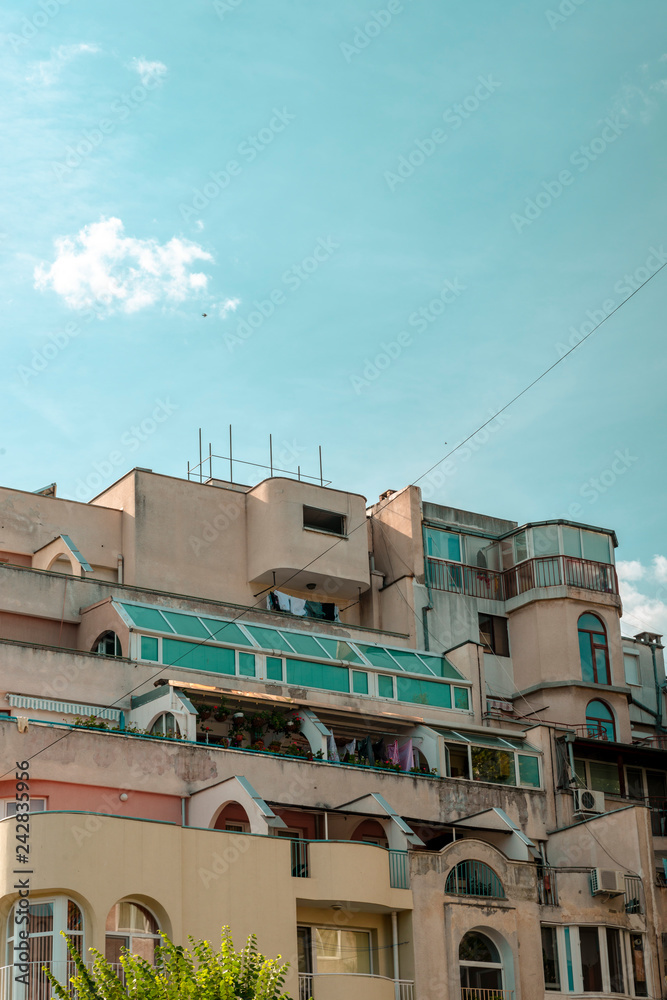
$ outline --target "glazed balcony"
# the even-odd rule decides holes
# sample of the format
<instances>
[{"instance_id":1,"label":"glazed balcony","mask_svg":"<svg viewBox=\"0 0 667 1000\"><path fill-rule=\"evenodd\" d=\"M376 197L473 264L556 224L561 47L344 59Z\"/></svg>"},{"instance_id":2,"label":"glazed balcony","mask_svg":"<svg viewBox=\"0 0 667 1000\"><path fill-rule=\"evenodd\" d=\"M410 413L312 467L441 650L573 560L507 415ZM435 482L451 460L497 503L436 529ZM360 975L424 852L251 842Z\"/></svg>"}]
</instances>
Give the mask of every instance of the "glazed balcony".
<instances>
[{"instance_id":1,"label":"glazed balcony","mask_svg":"<svg viewBox=\"0 0 667 1000\"><path fill-rule=\"evenodd\" d=\"M428 584L434 589L489 600L506 601L535 589L569 586L604 594L615 595L619 593L617 576L614 565L561 555L530 558L503 572L448 561L433 557L427 557L426 564Z\"/></svg>"}]
</instances>

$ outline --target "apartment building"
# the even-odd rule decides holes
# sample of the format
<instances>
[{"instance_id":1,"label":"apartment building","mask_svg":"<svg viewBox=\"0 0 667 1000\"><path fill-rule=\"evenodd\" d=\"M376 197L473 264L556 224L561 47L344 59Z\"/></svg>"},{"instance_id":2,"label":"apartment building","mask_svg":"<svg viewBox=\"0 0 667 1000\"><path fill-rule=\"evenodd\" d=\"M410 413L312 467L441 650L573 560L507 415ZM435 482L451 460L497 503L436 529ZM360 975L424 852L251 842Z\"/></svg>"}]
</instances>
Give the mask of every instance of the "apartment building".
<instances>
[{"instance_id":1,"label":"apartment building","mask_svg":"<svg viewBox=\"0 0 667 1000\"><path fill-rule=\"evenodd\" d=\"M213 940L228 923L238 944L253 931L263 952L290 960L289 994L317 1000L531 1000L543 997L667 996L667 734L663 648L659 634L621 637L614 531L562 520L522 524L424 502L417 487L387 492L371 507L361 495L274 475L252 487L215 478L193 482L134 469L88 504L6 488L0 491L0 739L9 769L2 779L3 884L0 888L0 945L6 952L0 983L3 1000L48 998L42 965L67 976L65 934L82 954L94 947L117 964L124 946L150 960L161 931L183 944L189 935ZM17 836L26 825L31 866L28 902L17 881ZM16 774L29 774L29 824L26 817ZM19 935L26 910L31 916L28 949Z\"/></svg>"}]
</instances>

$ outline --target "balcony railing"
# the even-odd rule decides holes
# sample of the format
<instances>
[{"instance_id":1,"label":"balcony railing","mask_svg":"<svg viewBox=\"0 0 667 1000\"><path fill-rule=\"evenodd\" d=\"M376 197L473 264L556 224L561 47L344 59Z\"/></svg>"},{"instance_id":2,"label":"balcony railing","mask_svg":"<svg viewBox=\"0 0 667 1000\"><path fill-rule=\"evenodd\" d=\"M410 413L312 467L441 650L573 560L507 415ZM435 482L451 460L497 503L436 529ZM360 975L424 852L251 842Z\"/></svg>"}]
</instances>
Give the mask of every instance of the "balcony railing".
<instances>
[{"instance_id":1,"label":"balcony railing","mask_svg":"<svg viewBox=\"0 0 667 1000\"><path fill-rule=\"evenodd\" d=\"M338 995L343 996L348 993L344 986L349 986L354 979L361 981L366 980L385 982L396 1000L414 1000L414 982L407 980L393 980L385 977L360 973L313 973L309 974L299 973L299 1000L318 1000L317 979L323 979L330 980L335 979L340 981L341 989ZM326 996L332 995L329 988ZM498 994L500 998L504 1000L504 995ZM510 993L505 995L510 998Z\"/></svg>"},{"instance_id":2,"label":"balcony railing","mask_svg":"<svg viewBox=\"0 0 667 1000\"><path fill-rule=\"evenodd\" d=\"M310 877L310 862L309 841L301 839L291 839L291 873L293 877L305 878Z\"/></svg>"},{"instance_id":3,"label":"balcony railing","mask_svg":"<svg viewBox=\"0 0 667 1000\"><path fill-rule=\"evenodd\" d=\"M512 1000L514 994L513 990L490 989L473 987L462 987L461 992L461 1000Z\"/></svg>"},{"instance_id":4,"label":"balcony railing","mask_svg":"<svg viewBox=\"0 0 667 1000\"><path fill-rule=\"evenodd\" d=\"M556 870L548 867L542 867L538 873L538 900L541 905L559 906L559 902L558 898L557 875Z\"/></svg>"},{"instance_id":5,"label":"balcony railing","mask_svg":"<svg viewBox=\"0 0 667 1000\"><path fill-rule=\"evenodd\" d=\"M394 850L388 850L389 857L390 887L404 889L410 889L408 851Z\"/></svg>"},{"instance_id":6,"label":"balcony railing","mask_svg":"<svg viewBox=\"0 0 667 1000\"><path fill-rule=\"evenodd\" d=\"M559 555L529 559L503 572L447 561L433 557L427 557L426 564L428 582L432 589L492 600L505 601L534 589L561 586L570 586L601 593L618 594L618 583L614 565Z\"/></svg>"},{"instance_id":7,"label":"balcony railing","mask_svg":"<svg viewBox=\"0 0 667 1000\"><path fill-rule=\"evenodd\" d=\"M43 968L47 967L66 990L70 988L69 979L78 973L73 962L65 960L63 961L44 961L27 963L27 984L15 980L16 975L23 974L23 965L20 973L15 965L0 967L0 1000L50 1000L56 995L50 983L43 972ZM123 965L113 963L111 967L123 982L124 972ZM93 966L93 962L86 962L86 966L90 971Z\"/></svg>"}]
</instances>

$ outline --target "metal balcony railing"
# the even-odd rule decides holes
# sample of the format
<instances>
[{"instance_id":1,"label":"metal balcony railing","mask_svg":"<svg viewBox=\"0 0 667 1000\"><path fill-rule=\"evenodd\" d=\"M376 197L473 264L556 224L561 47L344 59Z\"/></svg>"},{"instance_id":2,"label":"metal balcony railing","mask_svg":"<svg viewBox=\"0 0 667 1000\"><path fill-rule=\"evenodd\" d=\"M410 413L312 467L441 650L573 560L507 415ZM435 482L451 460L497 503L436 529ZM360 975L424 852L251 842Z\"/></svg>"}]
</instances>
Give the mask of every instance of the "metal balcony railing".
<instances>
[{"instance_id":1,"label":"metal balcony railing","mask_svg":"<svg viewBox=\"0 0 667 1000\"><path fill-rule=\"evenodd\" d=\"M558 894L557 875L556 870L548 867L542 867L538 873L538 900L541 905L559 906Z\"/></svg>"},{"instance_id":2,"label":"metal balcony railing","mask_svg":"<svg viewBox=\"0 0 667 1000\"><path fill-rule=\"evenodd\" d=\"M529 559L503 572L448 561L429 556L426 560L426 569L429 585L436 590L493 600L504 601L534 589L561 586L570 586L601 593L618 594L618 579L613 565L559 555Z\"/></svg>"},{"instance_id":3,"label":"metal balcony railing","mask_svg":"<svg viewBox=\"0 0 667 1000\"><path fill-rule=\"evenodd\" d=\"M310 860L309 841L301 839L293 839L291 842L291 873L293 877L305 878L310 877Z\"/></svg>"},{"instance_id":4,"label":"metal balcony railing","mask_svg":"<svg viewBox=\"0 0 667 1000\"><path fill-rule=\"evenodd\" d=\"M473 987L461 987L461 1000L512 1000L514 994L513 990L490 989Z\"/></svg>"},{"instance_id":5,"label":"metal balcony railing","mask_svg":"<svg viewBox=\"0 0 667 1000\"><path fill-rule=\"evenodd\" d=\"M645 912L644 897L642 879L638 877L630 876L625 876L625 909L626 913L636 913L640 914Z\"/></svg>"},{"instance_id":6,"label":"metal balcony railing","mask_svg":"<svg viewBox=\"0 0 667 1000\"><path fill-rule=\"evenodd\" d=\"M15 965L10 965L0 968L0 1000L50 1000L56 996L55 992L43 971L44 966L48 968L60 983L67 989L71 989L69 982L70 978L77 974L76 967L72 961L43 961L26 963L28 967L27 976L27 983L16 981L15 977L23 972L23 965L20 972ZM112 963L111 967L124 983L124 970L122 965ZM85 962L87 969L92 970L93 962Z\"/></svg>"},{"instance_id":7,"label":"metal balcony railing","mask_svg":"<svg viewBox=\"0 0 667 1000\"><path fill-rule=\"evenodd\" d=\"M345 986L349 986L353 980L369 979L373 981L382 981L394 986L394 996L399 1000L414 1000L414 981L402 980L393 980L386 977L361 973L307 973L300 973L298 977L299 983L299 1000L317 1000L317 979L324 978L330 979L334 977L341 981L341 996L346 995ZM499 994L501 1000L505 999Z\"/></svg>"},{"instance_id":8,"label":"metal balcony railing","mask_svg":"<svg viewBox=\"0 0 667 1000\"><path fill-rule=\"evenodd\" d=\"M388 850L389 861L390 881L390 887L395 888L406 889L410 888L408 851L394 850Z\"/></svg>"}]
</instances>

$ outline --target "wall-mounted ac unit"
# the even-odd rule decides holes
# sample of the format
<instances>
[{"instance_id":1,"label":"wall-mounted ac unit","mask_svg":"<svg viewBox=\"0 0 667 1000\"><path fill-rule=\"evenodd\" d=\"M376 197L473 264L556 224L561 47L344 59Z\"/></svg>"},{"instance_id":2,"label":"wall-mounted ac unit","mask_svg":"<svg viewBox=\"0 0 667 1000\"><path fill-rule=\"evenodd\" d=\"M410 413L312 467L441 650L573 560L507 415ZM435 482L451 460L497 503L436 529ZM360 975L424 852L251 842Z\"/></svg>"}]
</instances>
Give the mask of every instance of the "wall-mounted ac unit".
<instances>
[{"instance_id":1,"label":"wall-mounted ac unit","mask_svg":"<svg viewBox=\"0 0 667 1000\"><path fill-rule=\"evenodd\" d=\"M621 871L608 869L596 868L591 871L591 889L592 895L620 895L625 893L625 873Z\"/></svg>"},{"instance_id":2,"label":"wall-mounted ac unit","mask_svg":"<svg viewBox=\"0 0 667 1000\"><path fill-rule=\"evenodd\" d=\"M605 812L605 806L604 793L597 791L591 791L587 789L574 789L574 812L586 814L600 814Z\"/></svg>"}]
</instances>

